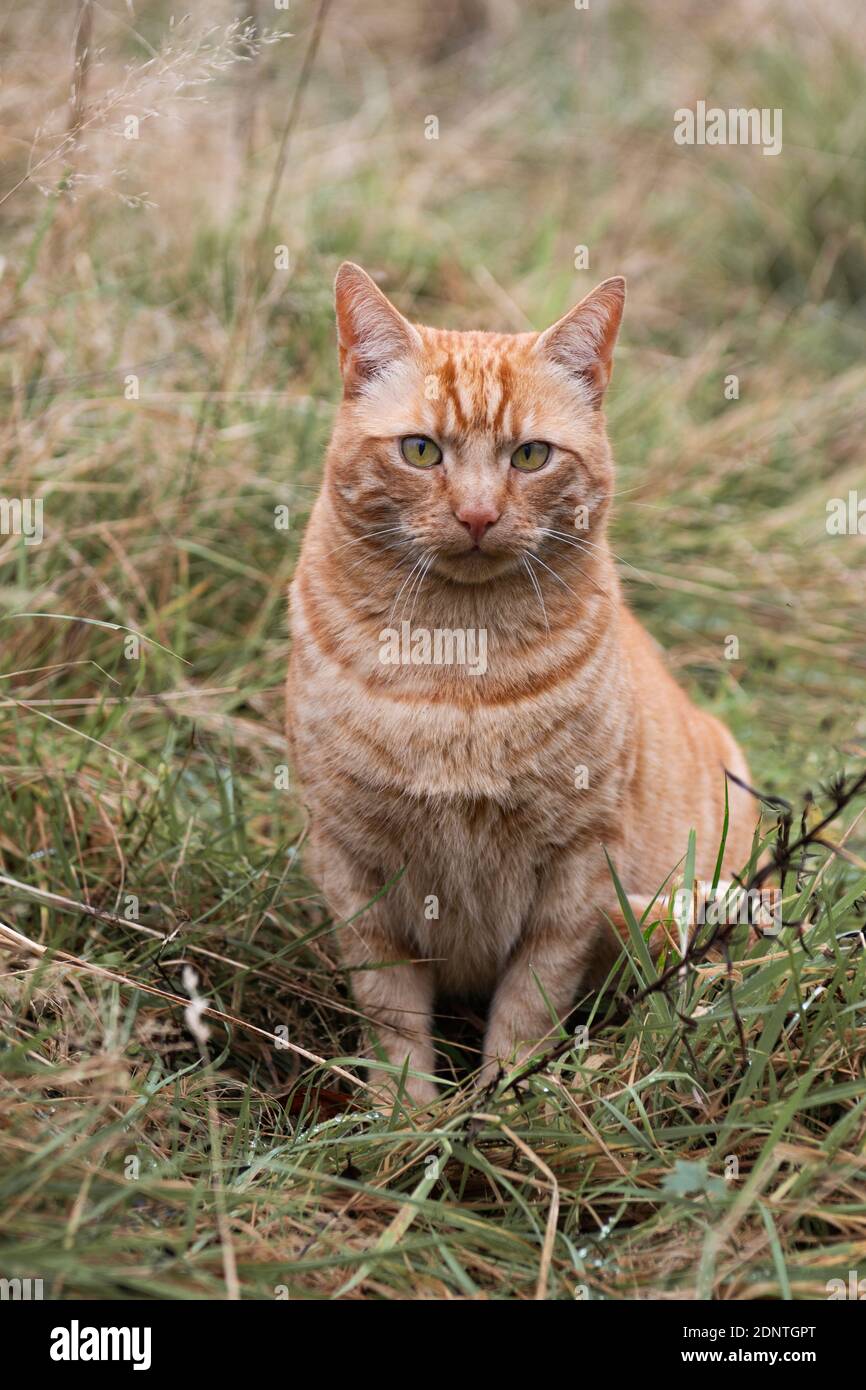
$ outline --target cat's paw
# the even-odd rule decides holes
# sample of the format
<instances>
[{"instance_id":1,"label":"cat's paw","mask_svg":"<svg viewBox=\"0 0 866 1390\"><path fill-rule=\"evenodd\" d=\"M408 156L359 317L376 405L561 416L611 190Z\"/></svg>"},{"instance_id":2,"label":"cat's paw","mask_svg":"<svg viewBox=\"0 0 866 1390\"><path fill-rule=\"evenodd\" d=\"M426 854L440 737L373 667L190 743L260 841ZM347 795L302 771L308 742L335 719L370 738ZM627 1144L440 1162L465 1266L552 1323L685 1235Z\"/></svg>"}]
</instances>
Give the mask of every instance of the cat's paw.
<instances>
[{"instance_id":1,"label":"cat's paw","mask_svg":"<svg viewBox=\"0 0 866 1390\"><path fill-rule=\"evenodd\" d=\"M491 1048L482 1066L472 1079L473 1087L478 1091L492 1091L497 1084L509 1078L514 1078L509 1085L517 1091L522 1086L521 1070L543 1051L540 1045L516 1044L509 1038L504 1040L499 1048Z\"/></svg>"},{"instance_id":2,"label":"cat's paw","mask_svg":"<svg viewBox=\"0 0 866 1390\"><path fill-rule=\"evenodd\" d=\"M420 1108L425 1108L435 1103L440 1097L440 1092L436 1083L423 1077L407 1076L402 1089L402 1100L403 1104ZM380 1108L389 1110L393 1109L400 1088L399 1079L395 1075L381 1071L370 1071L369 1076L369 1083L371 1087L370 1099Z\"/></svg>"},{"instance_id":3,"label":"cat's paw","mask_svg":"<svg viewBox=\"0 0 866 1390\"><path fill-rule=\"evenodd\" d=\"M471 1078L471 1086L477 1093L493 1088L497 1081L505 1075L506 1067L496 1058L489 1058Z\"/></svg>"},{"instance_id":4,"label":"cat's paw","mask_svg":"<svg viewBox=\"0 0 866 1390\"><path fill-rule=\"evenodd\" d=\"M406 1082L404 1093L410 1101L420 1108L428 1106L440 1099L440 1091L435 1082L422 1078L413 1078L409 1077Z\"/></svg>"}]
</instances>

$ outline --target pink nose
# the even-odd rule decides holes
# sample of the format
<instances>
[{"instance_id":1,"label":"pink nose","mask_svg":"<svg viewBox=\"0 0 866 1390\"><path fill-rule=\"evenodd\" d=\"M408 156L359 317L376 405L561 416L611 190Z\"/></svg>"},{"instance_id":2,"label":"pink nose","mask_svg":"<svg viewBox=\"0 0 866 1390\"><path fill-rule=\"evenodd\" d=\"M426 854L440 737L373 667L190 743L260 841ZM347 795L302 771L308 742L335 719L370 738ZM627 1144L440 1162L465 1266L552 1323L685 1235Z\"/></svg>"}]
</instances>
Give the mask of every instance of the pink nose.
<instances>
[{"instance_id":1,"label":"pink nose","mask_svg":"<svg viewBox=\"0 0 866 1390\"><path fill-rule=\"evenodd\" d=\"M479 545L482 538L488 528L497 522L501 514L491 504L467 504L455 512L455 516L462 524L466 526L475 545Z\"/></svg>"}]
</instances>

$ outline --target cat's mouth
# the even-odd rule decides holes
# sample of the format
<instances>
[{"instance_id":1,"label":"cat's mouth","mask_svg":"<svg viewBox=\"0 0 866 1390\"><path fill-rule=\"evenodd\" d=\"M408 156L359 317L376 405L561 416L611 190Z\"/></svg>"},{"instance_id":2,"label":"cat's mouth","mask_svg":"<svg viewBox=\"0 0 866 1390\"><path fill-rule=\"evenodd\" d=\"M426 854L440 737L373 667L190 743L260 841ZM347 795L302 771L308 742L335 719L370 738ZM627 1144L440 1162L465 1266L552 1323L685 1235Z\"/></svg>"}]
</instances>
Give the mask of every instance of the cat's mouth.
<instances>
[{"instance_id":1,"label":"cat's mouth","mask_svg":"<svg viewBox=\"0 0 866 1390\"><path fill-rule=\"evenodd\" d=\"M519 556L509 550L504 549L490 550L477 544L459 551L441 551L434 562L434 568L451 579L463 583L484 583L514 568L519 561Z\"/></svg>"}]
</instances>

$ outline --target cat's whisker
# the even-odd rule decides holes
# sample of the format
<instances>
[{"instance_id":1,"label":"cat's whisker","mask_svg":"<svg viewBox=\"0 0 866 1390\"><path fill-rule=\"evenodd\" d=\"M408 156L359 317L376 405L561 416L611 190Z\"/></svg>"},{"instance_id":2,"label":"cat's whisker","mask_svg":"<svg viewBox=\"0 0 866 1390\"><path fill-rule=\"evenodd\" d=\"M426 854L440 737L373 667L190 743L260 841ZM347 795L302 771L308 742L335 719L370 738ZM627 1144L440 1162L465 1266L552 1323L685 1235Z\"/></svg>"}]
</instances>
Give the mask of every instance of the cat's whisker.
<instances>
[{"instance_id":1,"label":"cat's whisker","mask_svg":"<svg viewBox=\"0 0 866 1390\"><path fill-rule=\"evenodd\" d=\"M407 606L411 600L413 611L415 598L420 584L423 580L428 560L432 557L432 552L425 552L420 567L416 566L416 572L407 592L401 609L400 618L402 623L405 616ZM408 620L411 626L411 610Z\"/></svg>"},{"instance_id":2,"label":"cat's whisker","mask_svg":"<svg viewBox=\"0 0 866 1390\"><path fill-rule=\"evenodd\" d=\"M360 565L370 563L370 557L365 554L362 558L346 568L346 573L349 573ZM399 545L391 544L389 545L383 545L378 548L382 551L397 551L404 548ZM386 578L397 571L398 566L387 573Z\"/></svg>"},{"instance_id":3,"label":"cat's whisker","mask_svg":"<svg viewBox=\"0 0 866 1390\"><path fill-rule=\"evenodd\" d=\"M540 534L548 536L579 550L588 553L585 542L581 542L562 533L558 533L546 528L540 528ZM590 575L584 573L584 577L604 600L611 603L610 596L603 587L598 584ZM539 559L538 555L533 551L534 558Z\"/></svg>"},{"instance_id":4,"label":"cat's whisker","mask_svg":"<svg viewBox=\"0 0 866 1390\"><path fill-rule=\"evenodd\" d=\"M393 626L393 619L396 608L400 598L409 583L424 560L428 552L424 551L416 560L406 578L397 593L393 602L389 615L387 627Z\"/></svg>"},{"instance_id":5,"label":"cat's whisker","mask_svg":"<svg viewBox=\"0 0 866 1390\"><path fill-rule=\"evenodd\" d=\"M606 499L612 499L631 494L642 489L642 484L631 488L610 492L605 494ZM629 505L635 506L639 506L656 510L665 510L664 503L633 502Z\"/></svg>"},{"instance_id":6,"label":"cat's whisker","mask_svg":"<svg viewBox=\"0 0 866 1390\"><path fill-rule=\"evenodd\" d=\"M328 553L332 556L346 548L360 543L367 540L371 540L391 533L404 531L403 525L399 524L371 532L368 532L361 536L346 542L336 547Z\"/></svg>"},{"instance_id":7,"label":"cat's whisker","mask_svg":"<svg viewBox=\"0 0 866 1390\"><path fill-rule=\"evenodd\" d=\"M437 552L432 550L427 562L421 573L420 581L416 587L412 603L412 608L409 615L409 622L411 627L416 602L424 582L436 557Z\"/></svg>"},{"instance_id":8,"label":"cat's whisker","mask_svg":"<svg viewBox=\"0 0 866 1390\"><path fill-rule=\"evenodd\" d=\"M557 532L547 528L539 528L540 535L551 537L580 550L584 549L584 543L576 538L573 538L564 533Z\"/></svg>"},{"instance_id":9,"label":"cat's whisker","mask_svg":"<svg viewBox=\"0 0 866 1390\"><path fill-rule=\"evenodd\" d=\"M559 583L570 593L578 599L579 596L561 577L536 554L529 553L529 558L536 561L540 565Z\"/></svg>"},{"instance_id":10,"label":"cat's whisker","mask_svg":"<svg viewBox=\"0 0 866 1390\"><path fill-rule=\"evenodd\" d=\"M571 545L579 550L584 549L588 551L593 550L609 554L622 565L630 569L643 580L650 582L653 587L657 587L645 572L639 569L619 555L611 550L609 546L603 547L584 538L578 539L561 532L541 527L541 534L547 535L564 543Z\"/></svg>"},{"instance_id":11,"label":"cat's whisker","mask_svg":"<svg viewBox=\"0 0 866 1390\"><path fill-rule=\"evenodd\" d=\"M529 552L521 551L521 561L526 572L540 604L544 618L546 629L549 636L550 633L550 626L542 592L536 576L529 563Z\"/></svg>"}]
</instances>

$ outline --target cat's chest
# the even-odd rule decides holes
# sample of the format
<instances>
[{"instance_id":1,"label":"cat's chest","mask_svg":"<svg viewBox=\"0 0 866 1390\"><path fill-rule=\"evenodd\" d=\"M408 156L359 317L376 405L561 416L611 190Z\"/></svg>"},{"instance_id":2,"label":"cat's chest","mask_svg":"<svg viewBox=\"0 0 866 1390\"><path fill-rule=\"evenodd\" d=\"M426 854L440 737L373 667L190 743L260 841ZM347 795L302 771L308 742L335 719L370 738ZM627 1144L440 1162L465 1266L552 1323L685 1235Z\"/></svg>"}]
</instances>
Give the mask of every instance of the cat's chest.
<instances>
[{"instance_id":1,"label":"cat's chest","mask_svg":"<svg viewBox=\"0 0 866 1390\"><path fill-rule=\"evenodd\" d=\"M381 699L340 711L338 728L345 739L344 753L355 777L374 786L388 785L409 799L470 806L488 801L507 809L531 800L541 786L549 798L572 787L581 747L590 747L591 726L578 709L553 713L541 707L520 711L512 707L476 705L468 708L456 702Z\"/></svg>"},{"instance_id":2,"label":"cat's chest","mask_svg":"<svg viewBox=\"0 0 866 1390\"><path fill-rule=\"evenodd\" d=\"M575 793L600 789L605 778L605 766L620 734L614 727L615 708L601 684L590 698L578 679L520 700L486 699L484 686L432 681L424 688L407 680L401 688L372 687L351 671L311 663L297 672L294 691L294 724L303 779L340 774L349 800L379 796L402 798L407 807L413 803L452 805L490 801L509 811L521 805L543 820L575 810Z\"/></svg>"}]
</instances>

